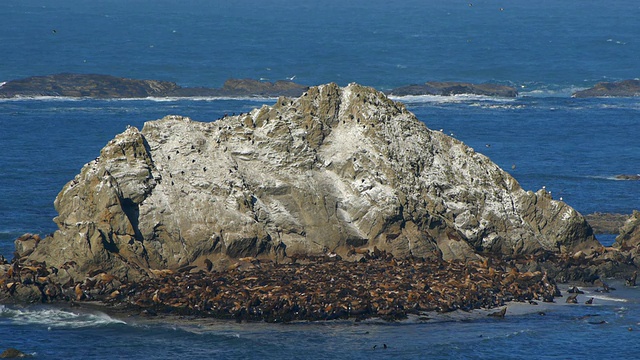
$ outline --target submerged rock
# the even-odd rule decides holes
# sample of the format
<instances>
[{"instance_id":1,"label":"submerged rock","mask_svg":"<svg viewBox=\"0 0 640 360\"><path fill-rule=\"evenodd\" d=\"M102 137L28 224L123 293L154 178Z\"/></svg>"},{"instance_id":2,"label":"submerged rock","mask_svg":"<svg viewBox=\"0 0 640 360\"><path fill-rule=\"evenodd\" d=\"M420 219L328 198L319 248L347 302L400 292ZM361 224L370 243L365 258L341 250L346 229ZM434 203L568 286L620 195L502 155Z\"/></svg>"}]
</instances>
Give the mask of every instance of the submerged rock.
<instances>
[{"instance_id":1,"label":"submerged rock","mask_svg":"<svg viewBox=\"0 0 640 360\"><path fill-rule=\"evenodd\" d=\"M89 272L103 272L133 279L152 274L155 269L188 269L192 266L223 267L228 259L248 256L283 261L301 255L328 255L357 260L363 250L380 249L396 256L454 260L478 259L476 254L515 255L549 252L567 254L600 246L584 218L567 204L553 199L547 191L524 191L517 181L484 156L455 139L429 129L400 103L373 89L354 84L341 88L333 83L311 88L298 99L280 98L276 104L212 122L199 122L177 115L146 123L142 130L131 127L111 140L102 150L99 157L85 165L74 179L66 184L55 200L59 231L41 240L23 261L38 261L62 270L57 273L83 278Z\"/></svg>"},{"instance_id":2,"label":"submerged rock","mask_svg":"<svg viewBox=\"0 0 640 360\"><path fill-rule=\"evenodd\" d=\"M467 94L472 95L477 95L501 97L516 97L518 93L515 88L508 86L493 84L475 84L459 82L428 82L424 84L403 86L392 90L387 93L390 95L400 96L415 95L434 95L447 96Z\"/></svg>"},{"instance_id":3,"label":"submerged rock","mask_svg":"<svg viewBox=\"0 0 640 360\"><path fill-rule=\"evenodd\" d=\"M14 348L8 348L0 354L0 358L21 358L32 357L31 355L21 352L21 351Z\"/></svg>"},{"instance_id":4,"label":"submerged rock","mask_svg":"<svg viewBox=\"0 0 640 360\"><path fill-rule=\"evenodd\" d=\"M601 97L633 97L640 96L640 80L625 80L617 82L603 82L597 83L594 87L584 90L575 92L572 97L578 98Z\"/></svg>"},{"instance_id":5,"label":"submerged rock","mask_svg":"<svg viewBox=\"0 0 640 360\"><path fill-rule=\"evenodd\" d=\"M620 180L640 180L640 174L620 174L615 176L615 179Z\"/></svg>"}]
</instances>

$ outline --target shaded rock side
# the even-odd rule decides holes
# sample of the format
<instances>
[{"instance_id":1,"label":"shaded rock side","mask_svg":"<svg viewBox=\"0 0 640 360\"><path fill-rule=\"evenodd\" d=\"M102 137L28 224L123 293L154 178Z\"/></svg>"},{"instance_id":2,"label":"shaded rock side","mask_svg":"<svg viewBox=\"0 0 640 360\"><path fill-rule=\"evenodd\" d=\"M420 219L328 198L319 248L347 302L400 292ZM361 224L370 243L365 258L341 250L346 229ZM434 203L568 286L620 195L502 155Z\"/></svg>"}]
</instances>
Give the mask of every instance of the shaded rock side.
<instances>
[{"instance_id":1,"label":"shaded rock side","mask_svg":"<svg viewBox=\"0 0 640 360\"><path fill-rule=\"evenodd\" d=\"M471 95L477 95L497 97L516 97L518 93L514 87L495 84L475 84L459 82L428 82L424 84L415 84L396 88L388 92L389 95L399 96L418 95L434 95L445 96L462 95L466 94Z\"/></svg>"},{"instance_id":2,"label":"shaded rock side","mask_svg":"<svg viewBox=\"0 0 640 360\"><path fill-rule=\"evenodd\" d=\"M597 83L594 87L573 93L572 97L578 98L601 97L635 97L640 96L640 80L624 80L617 82L603 82Z\"/></svg>"},{"instance_id":3,"label":"shaded rock side","mask_svg":"<svg viewBox=\"0 0 640 360\"><path fill-rule=\"evenodd\" d=\"M393 102L376 90L352 84L344 88L331 84L311 88L298 99L280 98L276 104L213 122L198 122L177 115L146 123L141 131L131 127L111 140L102 150L99 157L84 166L79 174L63 188L55 201L59 231L39 242L28 258L58 266L73 259L75 266L66 271L81 273L98 267L119 277L128 274L130 278L146 273L149 269L174 268L202 263L206 257L221 265L225 259L249 256L281 260L286 256L336 253L345 257L355 249L380 249L401 256L452 259L476 258L476 253L507 254L528 254L543 251L566 253L598 246L591 229L582 216L566 204L552 199L549 193L524 191L514 179L484 156L455 139L429 129L399 102Z\"/></svg>"},{"instance_id":4,"label":"shaded rock side","mask_svg":"<svg viewBox=\"0 0 640 360\"><path fill-rule=\"evenodd\" d=\"M640 211L634 211L632 215L625 221L624 225L620 228L620 232L615 241L614 246L623 248L624 249L635 249L635 252L639 252L638 245L640 245Z\"/></svg>"}]
</instances>

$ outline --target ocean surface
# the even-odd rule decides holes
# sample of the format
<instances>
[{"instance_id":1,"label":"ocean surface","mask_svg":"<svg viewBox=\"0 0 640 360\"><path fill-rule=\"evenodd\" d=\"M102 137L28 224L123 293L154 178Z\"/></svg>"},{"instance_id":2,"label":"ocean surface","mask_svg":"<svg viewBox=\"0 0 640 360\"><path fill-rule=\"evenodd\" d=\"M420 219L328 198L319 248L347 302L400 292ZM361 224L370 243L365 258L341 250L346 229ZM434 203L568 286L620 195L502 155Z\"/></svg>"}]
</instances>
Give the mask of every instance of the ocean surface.
<instances>
[{"instance_id":1,"label":"ocean surface","mask_svg":"<svg viewBox=\"0 0 640 360\"><path fill-rule=\"evenodd\" d=\"M288 79L307 85L356 82L382 90L427 81L490 82L514 86L520 91L516 99L461 96L446 98L427 96L398 98L429 127L454 136L490 158L514 176L526 190L545 188L585 215L594 212L630 213L640 209L640 181L615 181L616 174L640 174L640 98L573 99L570 93L599 83L640 77L640 3L636 0L491 1L367 0L281 0L251 1L193 0L171 1L7 0L0 2L0 82L32 76L66 72L106 74L125 77L174 81L182 86L220 87L227 78L249 78L273 81ZM640 329L640 289L620 287L609 295L593 293L596 305L556 306L544 310L544 317L536 309L511 313L503 320L476 319L464 321L456 317L433 323L301 323L288 325L146 321L142 319L111 317L103 313L45 307L18 308L0 305L0 351L12 346L40 358L90 359L115 358L312 359L334 357L348 359L391 358L529 359L534 358L637 358ZM190 116L193 120L212 121L225 114L246 112L276 99L160 99L104 100L57 98L0 99L0 254L11 259L14 239L27 231L45 235L56 230L53 202L60 189L111 139L130 125L138 127L169 114ZM597 236L605 244L613 243L613 235Z\"/></svg>"}]
</instances>

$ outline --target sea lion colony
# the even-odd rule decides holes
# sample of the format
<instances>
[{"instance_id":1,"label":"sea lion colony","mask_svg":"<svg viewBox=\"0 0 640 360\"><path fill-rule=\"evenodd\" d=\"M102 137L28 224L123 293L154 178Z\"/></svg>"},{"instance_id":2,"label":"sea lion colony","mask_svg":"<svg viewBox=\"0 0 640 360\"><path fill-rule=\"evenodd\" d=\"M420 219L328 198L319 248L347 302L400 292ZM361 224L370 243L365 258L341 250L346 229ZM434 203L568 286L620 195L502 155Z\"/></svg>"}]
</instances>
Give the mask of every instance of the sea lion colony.
<instances>
[{"instance_id":1,"label":"sea lion colony","mask_svg":"<svg viewBox=\"0 0 640 360\"><path fill-rule=\"evenodd\" d=\"M510 301L528 302L533 304L537 301L553 302L555 297L561 296L554 280L543 271L521 271L517 269L537 267L540 263L551 262L566 269L581 267L579 259L568 257L561 258L552 254L504 259L487 257L484 261L449 261L415 258L397 259L391 254L374 247L374 251L352 251L350 257L358 261L343 260L338 256L290 257L279 263L253 258L243 258L225 271L211 271L210 261L202 269L191 266L175 270L150 270L148 279L138 282L131 282L126 279L119 279L99 269L92 271L81 282L70 278L65 284L56 283L52 278L64 278L65 268L74 266L73 262L66 263L60 270L45 264L15 259L0 266L4 270L0 278L0 297L28 299L33 302L69 302L73 305L84 301L98 300L118 308L148 315L167 313L249 321L284 322L300 320L362 319L376 317L389 320L406 318L410 313L419 316L431 311L447 312L459 309L464 311L501 306Z\"/></svg>"}]
</instances>

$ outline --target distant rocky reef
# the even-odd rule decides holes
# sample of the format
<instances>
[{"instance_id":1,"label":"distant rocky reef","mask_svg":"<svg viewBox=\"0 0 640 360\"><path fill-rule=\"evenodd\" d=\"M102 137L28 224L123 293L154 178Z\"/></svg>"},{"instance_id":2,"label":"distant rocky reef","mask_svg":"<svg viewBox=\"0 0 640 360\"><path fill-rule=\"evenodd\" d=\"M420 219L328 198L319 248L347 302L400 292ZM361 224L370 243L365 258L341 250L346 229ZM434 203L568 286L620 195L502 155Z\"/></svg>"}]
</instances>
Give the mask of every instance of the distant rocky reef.
<instances>
[{"instance_id":1,"label":"distant rocky reef","mask_svg":"<svg viewBox=\"0 0 640 360\"><path fill-rule=\"evenodd\" d=\"M640 96L640 80L634 79L636 80L627 80L616 82L603 82L597 83L594 87L573 93L571 97L578 98L603 97L636 97Z\"/></svg>"},{"instance_id":2,"label":"distant rocky reef","mask_svg":"<svg viewBox=\"0 0 640 360\"><path fill-rule=\"evenodd\" d=\"M54 75L28 77L23 79L9 81L0 86L0 98L51 96L96 98L110 99L117 98L174 97L276 97L281 96L298 97L307 90L308 86L284 80L273 82L269 82L250 79L228 79L221 88L193 87L182 87L173 82L156 80L141 80L125 78L108 75L63 73ZM517 90L512 87L494 84L476 84L457 82L428 82L422 85L408 85L391 90L387 94L396 96L417 95L430 95L449 96L465 94L498 97L517 97Z\"/></svg>"},{"instance_id":3,"label":"distant rocky reef","mask_svg":"<svg viewBox=\"0 0 640 360\"><path fill-rule=\"evenodd\" d=\"M478 95L496 97L505 97L512 98L518 95L517 90L513 87L495 84L476 84L460 82L428 82L424 84L415 84L396 88L387 92L388 95L398 96L421 95L428 95L449 96L466 94L473 95Z\"/></svg>"},{"instance_id":4,"label":"distant rocky reef","mask_svg":"<svg viewBox=\"0 0 640 360\"><path fill-rule=\"evenodd\" d=\"M101 98L107 99L114 98L178 97L238 97L251 96L260 97L299 96L309 87L288 81L265 82L251 79L230 79L225 82L222 88L182 87L173 82L153 80L140 80L117 77L108 75L88 74L63 74L30 77L24 79L8 81L0 87L0 98L50 96Z\"/></svg>"},{"instance_id":5,"label":"distant rocky reef","mask_svg":"<svg viewBox=\"0 0 640 360\"><path fill-rule=\"evenodd\" d=\"M620 230L625 223L631 216L628 214L606 213L599 212L590 214L584 216L593 229L595 234L619 234Z\"/></svg>"}]
</instances>

